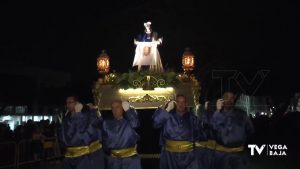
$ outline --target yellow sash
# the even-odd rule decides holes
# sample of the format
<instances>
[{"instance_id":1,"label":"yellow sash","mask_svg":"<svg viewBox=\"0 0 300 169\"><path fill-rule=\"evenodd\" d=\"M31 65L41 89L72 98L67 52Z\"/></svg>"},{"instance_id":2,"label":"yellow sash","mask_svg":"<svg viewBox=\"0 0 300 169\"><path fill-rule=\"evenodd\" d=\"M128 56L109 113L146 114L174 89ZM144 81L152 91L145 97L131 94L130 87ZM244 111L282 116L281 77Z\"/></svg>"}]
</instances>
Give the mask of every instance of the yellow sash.
<instances>
[{"instance_id":1,"label":"yellow sash","mask_svg":"<svg viewBox=\"0 0 300 169\"><path fill-rule=\"evenodd\" d=\"M200 148L204 148L213 149L214 150L216 145L216 141L214 140L209 140L207 141L199 141L195 143L195 146Z\"/></svg>"},{"instance_id":2,"label":"yellow sash","mask_svg":"<svg viewBox=\"0 0 300 169\"><path fill-rule=\"evenodd\" d=\"M137 154L137 147L136 145L133 147L122 149L115 149L111 150L111 156L117 158L125 158L133 156Z\"/></svg>"},{"instance_id":3,"label":"yellow sash","mask_svg":"<svg viewBox=\"0 0 300 169\"><path fill-rule=\"evenodd\" d=\"M199 148L206 148L214 150L223 152L232 153L240 152L244 150L244 147L242 146L230 148L231 147L226 147L220 144L216 143L216 141L214 140L210 140L206 141L200 141L195 143L195 146Z\"/></svg>"},{"instance_id":4,"label":"yellow sash","mask_svg":"<svg viewBox=\"0 0 300 169\"><path fill-rule=\"evenodd\" d=\"M216 144L216 146L215 150L218 151L230 153L234 153L241 152L244 150L244 146L234 147L233 148L222 146L224 145Z\"/></svg>"},{"instance_id":5,"label":"yellow sash","mask_svg":"<svg viewBox=\"0 0 300 169\"><path fill-rule=\"evenodd\" d=\"M65 157L68 158L72 158L81 156L89 154L101 149L102 147L102 145L98 140L93 142L90 145L86 146L70 147L69 146L66 150Z\"/></svg>"},{"instance_id":6,"label":"yellow sash","mask_svg":"<svg viewBox=\"0 0 300 169\"><path fill-rule=\"evenodd\" d=\"M166 139L166 142L165 149L170 152L189 152L193 150L193 142L187 141L178 141L170 140Z\"/></svg>"}]
</instances>

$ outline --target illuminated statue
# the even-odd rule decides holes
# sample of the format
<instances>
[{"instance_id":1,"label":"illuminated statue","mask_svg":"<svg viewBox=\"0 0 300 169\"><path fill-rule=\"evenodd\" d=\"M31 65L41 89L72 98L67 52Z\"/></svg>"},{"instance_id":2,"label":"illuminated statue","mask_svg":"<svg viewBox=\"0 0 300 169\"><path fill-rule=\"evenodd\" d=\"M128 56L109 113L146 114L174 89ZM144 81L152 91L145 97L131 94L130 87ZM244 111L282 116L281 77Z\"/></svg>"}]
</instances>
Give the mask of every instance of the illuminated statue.
<instances>
[{"instance_id":1,"label":"illuminated statue","mask_svg":"<svg viewBox=\"0 0 300 169\"><path fill-rule=\"evenodd\" d=\"M161 62L159 51L158 52L157 45L158 45L162 43L162 38L158 38L157 36L158 36L156 32L152 33L151 28L151 22L146 22L145 24L144 22L145 29L145 33L141 36L138 37L138 39L134 39L134 43L136 46L135 55L133 63L133 67L138 65L138 71L140 71L142 67L146 67L148 70L153 71L163 71L162 63Z\"/></svg>"}]
</instances>

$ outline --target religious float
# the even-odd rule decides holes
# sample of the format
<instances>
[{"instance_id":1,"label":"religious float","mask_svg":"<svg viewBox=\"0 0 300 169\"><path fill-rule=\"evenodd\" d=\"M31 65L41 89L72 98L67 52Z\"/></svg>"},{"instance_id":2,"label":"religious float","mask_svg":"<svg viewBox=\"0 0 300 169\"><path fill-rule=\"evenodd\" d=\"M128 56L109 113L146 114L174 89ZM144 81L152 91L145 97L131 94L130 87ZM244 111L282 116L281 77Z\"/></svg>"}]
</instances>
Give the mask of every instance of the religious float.
<instances>
[{"instance_id":1,"label":"religious float","mask_svg":"<svg viewBox=\"0 0 300 169\"><path fill-rule=\"evenodd\" d=\"M127 100L137 109L154 109L168 101L174 99L177 93L186 95L189 107L192 108L199 104L200 89L201 89L200 83L192 73L195 66L194 57L193 53L188 49L185 50L182 57L182 64L183 72L164 71L161 60L160 54L158 50L158 45L162 44L162 38L159 38L157 33L151 30L151 22L144 23L145 30L144 34L138 36L134 41L136 48L132 67L136 67L136 71L125 73L110 72L110 60L108 55L104 49L97 60L97 67L101 76L95 84L93 90L95 105L97 105L100 110L109 110L112 99L120 98L123 100Z\"/></svg>"},{"instance_id":2,"label":"religious float","mask_svg":"<svg viewBox=\"0 0 300 169\"><path fill-rule=\"evenodd\" d=\"M138 132L142 141L138 142L138 151L142 159L142 163L150 167L155 168L158 166L158 161L160 150L159 141L160 131L152 128L152 116L156 108L164 104L168 101L174 99L177 94L184 94L187 99L189 109L194 109L199 103L200 91L201 87L199 82L192 73L195 66L194 57L193 53L190 50L186 49L182 57L182 64L183 72L165 71L162 65L160 54L158 50L158 45L162 44L162 38L159 38L157 33L152 31L150 26L151 22L144 23L145 29L145 33L137 37L134 41L136 48L132 66L134 70L126 73L110 72L110 58L104 49L97 59L97 67L101 77L95 82L93 90L95 104L101 112L103 118L113 115L110 110L112 100L117 99L127 100L133 106L138 110L141 125L138 130Z\"/></svg>"}]
</instances>

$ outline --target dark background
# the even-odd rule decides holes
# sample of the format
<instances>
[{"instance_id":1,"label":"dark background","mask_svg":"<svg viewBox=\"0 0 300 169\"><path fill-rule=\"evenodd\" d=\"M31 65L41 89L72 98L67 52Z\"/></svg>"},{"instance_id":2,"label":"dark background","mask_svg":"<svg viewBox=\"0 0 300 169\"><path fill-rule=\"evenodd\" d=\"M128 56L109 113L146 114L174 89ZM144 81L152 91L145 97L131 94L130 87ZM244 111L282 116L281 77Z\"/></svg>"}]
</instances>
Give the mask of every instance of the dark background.
<instances>
[{"instance_id":1,"label":"dark background","mask_svg":"<svg viewBox=\"0 0 300 169\"><path fill-rule=\"evenodd\" d=\"M254 77L258 70L264 69L271 70L264 82L255 95L270 95L279 102L286 100L295 92L299 92L298 65L299 28L296 24L299 20L298 4L294 1L212 1L206 2L202 1L146 0L118 1L113 0L109 1L100 1L96 4L81 3L52 3L30 2L17 3L1 2L0 9L0 75L1 79L0 98L3 102L13 104L24 104L31 103L34 98L38 98L40 104L61 104L66 94L74 91L88 101L91 100L91 87L100 75L96 70L96 59L102 49L106 49L111 59L111 69L120 72L126 72L131 69L134 53L133 38L144 31L143 23L151 19L153 30L158 32L164 38L163 43L159 48L165 68L181 71L181 57L185 47L190 47L196 57L196 68L194 72L202 82L203 92L219 88L219 81L212 81L212 69L222 69L239 70L250 80ZM70 77L60 85L51 85L55 79L47 80L48 76L44 76L44 72L54 72ZM27 68L34 68L35 76L29 76L26 72ZM41 77L45 78L41 85L35 81Z\"/></svg>"}]
</instances>

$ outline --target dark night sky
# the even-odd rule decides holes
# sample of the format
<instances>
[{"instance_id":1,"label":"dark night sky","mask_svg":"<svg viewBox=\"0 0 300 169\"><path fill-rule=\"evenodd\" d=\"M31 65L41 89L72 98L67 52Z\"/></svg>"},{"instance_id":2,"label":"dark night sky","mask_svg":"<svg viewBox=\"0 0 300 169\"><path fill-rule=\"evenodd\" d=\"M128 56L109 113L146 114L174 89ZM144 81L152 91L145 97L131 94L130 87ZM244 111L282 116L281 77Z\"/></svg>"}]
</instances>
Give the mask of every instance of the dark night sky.
<instances>
[{"instance_id":1,"label":"dark night sky","mask_svg":"<svg viewBox=\"0 0 300 169\"><path fill-rule=\"evenodd\" d=\"M258 94L281 96L288 96L292 93L299 90L298 60L299 32L297 25L299 21L299 9L296 3L292 1L272 1L266 2L249 0L245 1L213 1L205 2L197 1L149 0L117 1L112 0L108 2L104 1L98 4L84 4L80 3L60 4L41 4L37 3L31 4L1 4L0 9L1 26L0 39L0 57L1 64L11 64L19 63L24 65L51 69L70 73L72 77L72 85L77 87L80 92L90 92L90 87L98 76L95 63L97 56L102 49L106 49L111 59L112 69L122 73L129 70L133 60L134 50L133 38L144 31L143 22L151 19L153 30L158 32L164 39L163 44L159 48L162 57L163 65L176 70L181 70L181 56L185 47L190 47L197 57L197 67L195 72L199 79L210 79L212 69L237 69L243 72L250 78L255 75L256 71L262 69L269 69L270 73Z\"/></svg>"}]
</instances>

